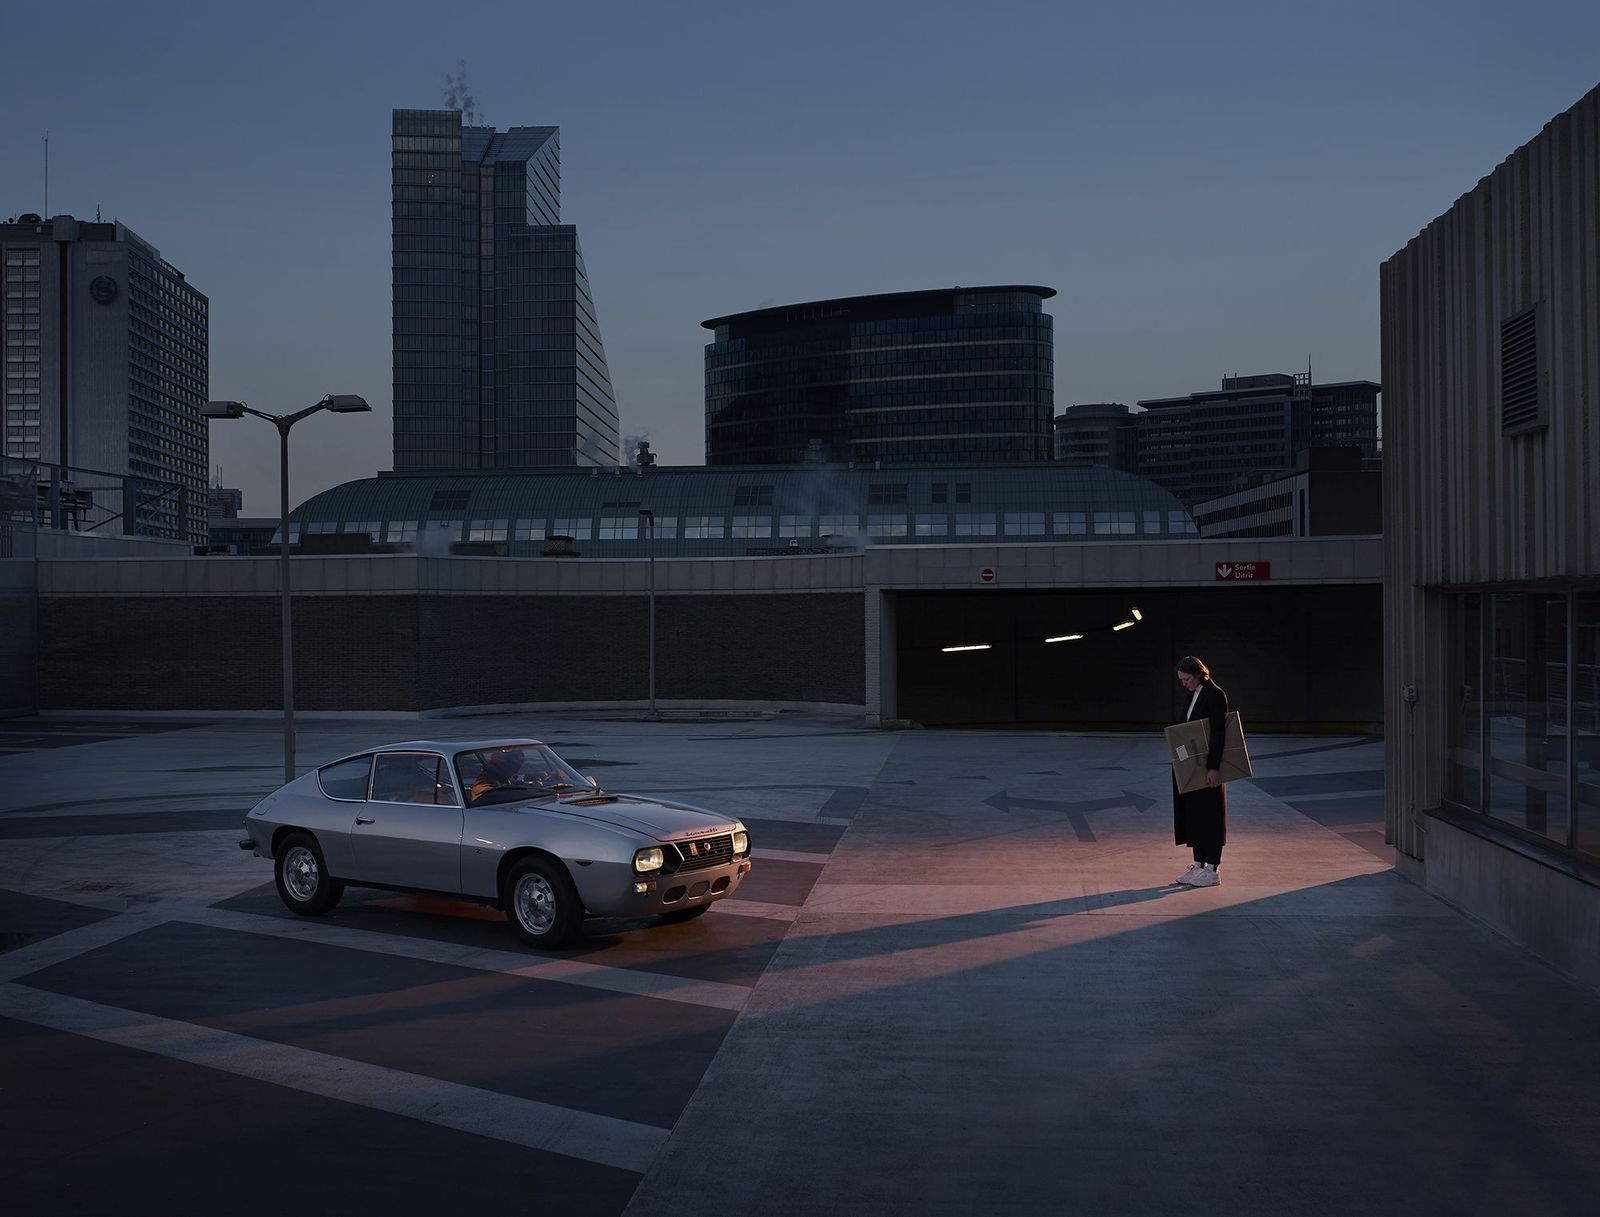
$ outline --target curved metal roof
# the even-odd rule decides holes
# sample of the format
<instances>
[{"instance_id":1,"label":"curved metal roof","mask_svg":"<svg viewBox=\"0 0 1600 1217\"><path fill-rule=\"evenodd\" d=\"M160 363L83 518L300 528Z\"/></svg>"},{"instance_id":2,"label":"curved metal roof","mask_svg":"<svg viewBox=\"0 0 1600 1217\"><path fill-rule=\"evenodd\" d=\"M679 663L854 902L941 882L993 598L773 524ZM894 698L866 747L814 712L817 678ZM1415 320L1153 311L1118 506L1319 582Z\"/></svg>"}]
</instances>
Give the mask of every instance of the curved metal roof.
<instances>
[{"instance_id":1,"label":"curved metal roof","mask_svg":"<svg viewBox=\"0 0 1600 1217\"><path fill-rule=\"evenodd\" d=\"M908 465L878 469L812 465L655 467L606 470L582 468L448 475L382 475L338 485L309 499L292 512L292 521L305 533L370 532L377 543L411 543L424 551L445 550L451 541L507 542L514 557L539 554L548 535L574 535L579 553L596 557L644 556L648 552L638 512L651 509L657 524L658 556L744 555L754 550L858 545L1105 539L1109 535L1156 540L1195 534L1191 517L1177 498L1153 482L1116 469L1043 464L986 466Z\"/></svg>"},{"instance_id":2,"label":"curved metal roof","mask_svg":"<svg viewBox=\"0 0 1600 1217\"><path fill-rule=\"evenodd\" d=\"M1042 300L1054 297L1057 290L1046 286L1026 284L963 286L855 296L793 303L725 315L703 321L701 327L711 329L736 321L779 318L792 310L802 310L809 316L813 316L820 310L844 312L862 310L876 312L885 317L895 316L897 308L914 312L922 311L920 307L940 299L963 295L980 295L1014 293L1037 295Z\"/></svg>"}]
</instances>

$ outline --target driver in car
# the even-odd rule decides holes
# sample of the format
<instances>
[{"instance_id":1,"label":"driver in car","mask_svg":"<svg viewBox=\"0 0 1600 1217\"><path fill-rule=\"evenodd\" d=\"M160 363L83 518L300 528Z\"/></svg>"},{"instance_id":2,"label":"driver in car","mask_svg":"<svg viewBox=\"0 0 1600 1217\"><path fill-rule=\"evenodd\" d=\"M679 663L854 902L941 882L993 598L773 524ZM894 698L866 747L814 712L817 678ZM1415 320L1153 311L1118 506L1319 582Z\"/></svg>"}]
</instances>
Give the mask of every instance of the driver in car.
<instances>
[{"instance_id":1,"label":"driver in car","mask_svg":"<svg viewBox=\"0 0 1600 1217\"><path fill-rule=\"evenodd\" d=\"M515 781L524 761L523 751L515 749L504 749L480 755L483 762L481 771L471 787L470 798L474 803L490 791L507 787Z\"/></svg>"}]
</instances>

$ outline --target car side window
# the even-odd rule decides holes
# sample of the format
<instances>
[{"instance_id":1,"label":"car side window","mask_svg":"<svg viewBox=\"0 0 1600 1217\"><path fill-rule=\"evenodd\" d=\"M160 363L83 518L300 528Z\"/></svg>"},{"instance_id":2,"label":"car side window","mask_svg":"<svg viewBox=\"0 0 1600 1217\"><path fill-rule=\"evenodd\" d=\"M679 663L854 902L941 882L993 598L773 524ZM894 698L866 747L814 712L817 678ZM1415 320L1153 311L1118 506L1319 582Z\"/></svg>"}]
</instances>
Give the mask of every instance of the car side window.
<instances>
[{"instance_id":1,"label":"car side window","mask_svg":"<svg viewBox=\"0 0 1600 1217\"><path fill-rule=\"evenodd\" d=\"M390 753L377 755L372 785L372 800L413 804L439 804L454 806L456 802L448 773L443 767L443 759L436 754Z\"/></svg>"},{"instance_id":2,"label":"car side window","mask_svg":"<svg viewBox=\"0 0 1600 1217\"><path fill-rule=\"evenodd\" d=\"M372 756L365 756L318 769L318 782L324 794L330 798L343 800L366 801L368 793L368 781L372 767Z\"/></svg>"}]
</instances>

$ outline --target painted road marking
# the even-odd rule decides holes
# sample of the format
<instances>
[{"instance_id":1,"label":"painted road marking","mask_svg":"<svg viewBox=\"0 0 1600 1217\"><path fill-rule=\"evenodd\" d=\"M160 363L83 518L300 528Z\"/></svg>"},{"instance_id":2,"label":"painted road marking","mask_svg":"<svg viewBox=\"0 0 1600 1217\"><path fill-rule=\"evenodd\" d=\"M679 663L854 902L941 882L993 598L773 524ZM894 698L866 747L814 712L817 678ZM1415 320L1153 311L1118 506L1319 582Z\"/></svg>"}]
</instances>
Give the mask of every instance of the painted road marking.
<instances>
[{"instance_id":1,"label":"painted road marking","mask_svg":"<svg viewBox=\"0 0 1600 1217\"><path fill-rule=\"evenodd\" d=\"M667 1129L507 1095L176 1020L171 1020L9 983L0 984L0 1015L60 1031L496 1140L643 1174L668 1136Z\"/></svg>"}]
</instances>

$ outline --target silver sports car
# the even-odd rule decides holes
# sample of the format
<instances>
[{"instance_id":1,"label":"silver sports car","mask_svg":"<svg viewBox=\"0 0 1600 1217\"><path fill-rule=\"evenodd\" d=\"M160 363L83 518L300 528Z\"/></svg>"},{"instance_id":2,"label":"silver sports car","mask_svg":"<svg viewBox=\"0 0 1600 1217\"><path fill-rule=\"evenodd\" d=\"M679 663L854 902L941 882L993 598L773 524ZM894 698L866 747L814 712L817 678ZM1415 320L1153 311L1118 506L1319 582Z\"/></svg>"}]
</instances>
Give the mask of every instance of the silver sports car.
<instances>
[{"instance_id":1,"label":"silver sports car","mask_svg":"<svg viewBox=\"0 0 1600 1217\"><path fill-rule=\"evenodd\" d=\"M585 915L692 918L734 891L751 866L749 833L739 820L685 804L606 792L537 741L503 739L461 742L417 741L382 746L330 763L279 788L247 813L240 848L274 861L277 891L288 908L301 915L321 915L335 906L347 884L465 896L506 910L512 931L534 948L557 948L571 939Z\"/></svg>"}]
</instances>

